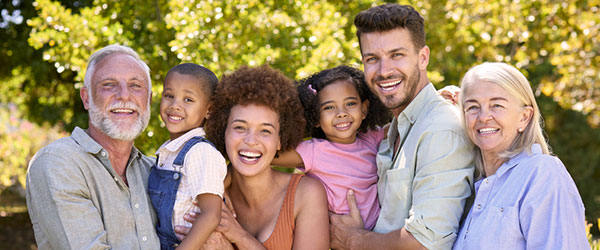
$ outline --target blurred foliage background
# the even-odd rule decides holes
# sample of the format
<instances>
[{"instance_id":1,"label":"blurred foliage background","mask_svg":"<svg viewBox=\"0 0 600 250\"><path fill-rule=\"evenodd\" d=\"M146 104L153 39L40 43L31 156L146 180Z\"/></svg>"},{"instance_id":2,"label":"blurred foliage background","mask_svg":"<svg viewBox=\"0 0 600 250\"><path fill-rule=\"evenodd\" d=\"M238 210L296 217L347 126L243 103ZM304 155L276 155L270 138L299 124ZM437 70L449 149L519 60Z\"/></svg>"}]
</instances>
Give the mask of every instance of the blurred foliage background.
<instances>
[{"instance_id":1,"label":"blurred foliage background","mask_svg":"<svg viewBox=\"0 0 600 250\"><path fill-rule=\"evenodd\" d=\"M291 78L299 79L317 71L343 64L361 67L359 49L352 21L356 13L383 1L331 0L274 0L270 1L242 0L217 1L173 0L131 1L97 0L55 1L1 0L0 6L0 199L7 192L22 194L27 162L40 147L57 138L68 135L75 126L87 128L87 116L79 97L88 57L97 49L112 43L128 45L137 51L150 66L153 83L152 118L149 126L135 144L149 156L169 137L157 113L163 77L170 67L183 62L193 62L206 66L220 76L241 66L268 64L282 71ZM564 162L576 183L584 200L588 221L596 222L600 215L600 94L600 0L574 0L564 1L542 0L424 0L399 2L414 6L426 19L427 43L431 50L429 78L439 88L451 84L458 85L461 77L471 66L486 61L503 61L516 66L530 79L545 119L545 129L554 152ZM598 233L596 225L591 230Z\"/></svg>"}]
</instances>

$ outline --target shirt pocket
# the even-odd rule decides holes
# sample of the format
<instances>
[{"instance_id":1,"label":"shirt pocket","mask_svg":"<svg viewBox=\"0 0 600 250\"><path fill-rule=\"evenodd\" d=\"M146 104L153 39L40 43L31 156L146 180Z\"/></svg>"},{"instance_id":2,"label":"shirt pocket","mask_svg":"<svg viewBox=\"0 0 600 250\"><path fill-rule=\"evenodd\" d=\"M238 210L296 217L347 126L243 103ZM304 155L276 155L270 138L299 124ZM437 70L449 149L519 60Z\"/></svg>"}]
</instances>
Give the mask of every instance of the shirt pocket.
<instances>
[{"instance_id":1,"label":"shirt pocket","mask_svg":"<svg viewBox=\"0 0 600 250\"><path fill-rule=\"evenodd\" d=\"M499 249L524 249L524 239L520 228L518 207L514 206L492 206L490 205L486 213L486 218L481 229L484 232L477 232L483 235L481 239L481 243L488 246L495 246Z\"/></svg>"},{"instance_id":2,"label":"shirt pocket","mask_svg":"<svg viewBox=\"0 0 600 250\"><path fill-rule=\"evenodd\" d=\"M387 182L385 194L383 198L382 204L386 204L385 209L390 209L393 211L404 211L400 208L407 208L412 201L411 199L412 187L412 173L409 168L403 168L401 169L394 169L386 171ZM406 216L403 217L396 212L394 213L385 213L385 215L395 217L393 218L385 218L391 220L396 220L399 215L403 220Z\"/></svg>"}]
</instances>

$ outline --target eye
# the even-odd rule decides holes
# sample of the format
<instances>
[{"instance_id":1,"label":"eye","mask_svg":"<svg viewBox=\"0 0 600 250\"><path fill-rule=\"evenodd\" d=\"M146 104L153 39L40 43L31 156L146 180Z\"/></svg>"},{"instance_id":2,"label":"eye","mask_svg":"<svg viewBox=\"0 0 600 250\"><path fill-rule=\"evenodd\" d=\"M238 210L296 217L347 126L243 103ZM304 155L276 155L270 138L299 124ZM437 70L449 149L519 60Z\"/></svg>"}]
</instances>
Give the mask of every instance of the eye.
<instances>
[{"instance_id":1,"label":"eye","mask_svg":"<svg viewBox=\"0 0 600 250\"><path fill-rule=\"evenodd\" d=\"M172 99L173 97L174 96L169 93L163 93L163 98Z\"/></svg>"},{"instance_id":2,"label":"eye","mask_svg":"<svg viewBox=\"0 0 600 250\"><path fill-rule=\"evenodd\" d=\"M500 109L505 107L504 106L500 104L495 103L497 104L492 104L492 108L496 109Z\"/></svg>"},{"instance_id":3,"label":"eye","mask_svg":"<svg viewBox=\"0 0 600 250\"><path fill-rule=\"evenodd\" d=\"M195 101L191 98L184 98L184 102L193 102Z\"/></svg>"},{"instance_id":4,"label":"eye","mask_svg":"<svg viewBox=\"0 0 600 250\"><path fill-rule=\"evenodd\" d=\"M358 105L358 102L355 101L351 101L346 104L346 105L351 107L354 106Z\"/></svg>"},{"instance_id":5,"label":"eye","mask_svg":"<svg viewBox=\"0 0 600 250\"><path fill-rule=\"evenodd\" d=\"M323 106L322 109L323 111L332 110L335 108L335 107L331 105L326 105L328 106Z\"/></svg>"},{"instance_id":6,"label":"eye","mask_svg":"<svg viewBox=\"0 0 600 250\"><path fill-rule=\"evenodd\" d=\"M113 87L117 85L116 84L115 82L105 82L101 84L102 87L107 88Z\"/></svg>"},{"instance_id":7,"label":"eye","mask_svg":"<svg viewBox=\"0 0 600 250\"><path fill-rule=\"evenodd\" d=\"M404 56L404 54L402 53L394 53L390 56L392 56L392 58L398 58Z\"/></svg>"},{"instance_id":8,"label":"eye","mask_svg":"<svg viewBox=\"0 0 600 250\"><path fill-rule=\"evenodd\" d=\"M135 83L131 83L130 86L132 88L137 89L141 89L142 87L142 85L140 83L134 82Z\"/></svg>"},{"instance_id":9,"label":"eye","mask_svg":"<svg viewBox=\"0 0 600 250\"><path fill-rule=\"evenodd\" d=\"M365 59L365 63L375 63L378 59L379 58L373 57L368 57Z\"/></svg>"},{"instance_id":10,"label":"eye","mask_svg":"<svg viewBox=\"0 0 600 250\"><path fill-rule=\"evenodd\" d=\"M233 130L234 130L238 132L242 132L246 130L247 129L243 126L239 125L234 125L232 126Z\"/></svg>"},{"instance_id":11,"label":"eye","mask_svg":"<svg viewBox=\"0 0 600 250\"><path fill-rule=\"evenodd\" d=\"M265 135L271 135L272 133L272 131L268 129L264 129L260 130L261 133Z\"/></svg>"},{"instance_id":12,"label":"eye","mask_svg":"<svg viewBox=\"0 0 600 250\"><path fill-rule=\"evenodd\" d=\"M479 106L475 105L469 105L471 106L467 106L464 111L465 112L469 113L476 112L479 110Z\"/></svg>"}]
</instances>

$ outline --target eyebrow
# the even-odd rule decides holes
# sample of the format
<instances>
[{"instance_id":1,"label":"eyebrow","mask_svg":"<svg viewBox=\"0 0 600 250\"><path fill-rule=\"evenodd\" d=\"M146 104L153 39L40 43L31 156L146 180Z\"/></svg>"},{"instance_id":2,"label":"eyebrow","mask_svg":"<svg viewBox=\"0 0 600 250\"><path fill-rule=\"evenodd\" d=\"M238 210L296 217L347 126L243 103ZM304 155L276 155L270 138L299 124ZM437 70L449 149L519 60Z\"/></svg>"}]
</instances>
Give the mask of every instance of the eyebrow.
<instances>
[{"instance_id":1,"label":"eyebrow","mask_svg":"<svg viewBox=\"0 0 600 250\"><path fill-rule=\"evenodd\" d=\"M193 94L195 95L197 93L193 91L188 89L187 89L182 90L186 93ZM166 87L168 88L164 88L163 91L169 90L173 90L175 88L171 87Z\"/></svg>"},{"instance_id":2,"label":"eyebrow","mask_svg":"<svg viewBox=\"0 0 600 250\"><path fill-rule=\"evenodd\" d=\"M489 100L494 101L504 101L508 102L508 100L506 98L502 97L493 97ZM478 102L474 99L468 99L466 100L464 101L466 102Z\"/></svg>"},{"instance_id":3,"label":"eyebrow","mask_svg":"<svg viewBox=\"0 0 600 250\"><path fill-rule=\"evenodd\" d=\"M352 96L348 97L347 96L344 100L344 101L349 100L359 100L359 98ZM321 107L327 104L334 102L335 101L330 100L325 102L324 102L318 107Z\"/></svg>"},{"instance_id":4,"label":"eyebrow","mask_svg":"<svg viewBox=\"0 0 600 250\"><path fill-rule=\"evenodd\" d=\"M243 124L247 124L249 123L245 120L241 119L236 119L232 121L232 123L236 122L245 123ZM276 129L276 128L273 124L269 123L261 123L262 126L269 126L274 128L272 129Z\"/></svg>"},{"instance_id":5,"label":"eyebrow","mask_svg":"<svg viewBox=\"0 0 600 250\"><path fill-rule=\"evenodd\" d=\"M408 49L403 47L399 47L397 48L392 49L388 51L387 50L387 54L395 53L397 52L404 51L408 51ZM375 53L367 53L363 54L363 57L374 56L376 56Z\"/></svg>"},{"instance_id":6,"label":"eyebrow","mask_svg":"<svg viewBox=\"0 0 600 250\"><path fill-rule=\"evenodd\" d=\"M98 81L97 82L97 83L101 83L107 81L117 81L117 79L113 77L106 77L108 78L103 78ZM136 76L133 77L128 79L127 81L131 81L134 80L144 82L144 80L139 78Z\"/></svg>"}]
</instances>

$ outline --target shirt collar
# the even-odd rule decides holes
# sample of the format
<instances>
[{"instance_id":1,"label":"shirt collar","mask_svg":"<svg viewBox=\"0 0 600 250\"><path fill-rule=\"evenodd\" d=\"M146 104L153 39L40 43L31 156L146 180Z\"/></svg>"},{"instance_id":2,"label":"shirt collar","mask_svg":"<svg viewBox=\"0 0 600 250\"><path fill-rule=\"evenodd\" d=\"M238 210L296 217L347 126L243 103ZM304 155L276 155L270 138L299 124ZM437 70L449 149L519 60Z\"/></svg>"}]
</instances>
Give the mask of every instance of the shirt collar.
<instances>
[{"instance_id":1,"label":"shirt collar","mask_svg":"<svg viewBox=\"0 0 600 250\"><path fill-rule=\"evenodd\" d=\"M160 151L164 150L172 152L175 152L179 150L187 141L193 137L198 136L205 136L205 132L203 128L202 127L198 127L191 130L182 135L174 140L167 140L156 152L158 155Z\"/></svg>"},{"instance_id":2,"label":"shirt collar","mask_svg":"<svg viewBox=\"0 0 600 250\"><path fill-rule=\"evenodd\" d=\"M437 95L435 88L432 83L428 83L417 95L407 106L401 113L397 119L400 121L402 115L407 121L408 121L412 124L414 124L419 116L424 113L424 110L428 102ZM397 122L396 126L402 126L402 122Z\"/></svg>"},{"instance_id":3,"label":"shirt collar","mask_svg":"<svg viewBox=\"0 0 600 250\"><path fill-rule=\"evenodd\" d=\"M538 154L542 154L542 150L540 145L538 144L533 144L530 149L524 150L518 154L509 159L509 160L501 165L498 169L495 174L499 177L501 176L509 170L518 165L518 163L526 159Z\"/></svg>"},{"instance_id":4,"label":"shirt collar","mask_svg":"<svg viewBox=\"0 0 600 250\"><path fill-rule=\"evenodd\" d=\"M75 127L73 131L72 132L71 136L75 141L78 144L87 152L93 154L97 154L102 150L102 146L99 144L92 138L87 134L85 130L84 130L79 127Z\"/></svg>"},{"instance_id":5,"label":"shirt collar","mask_svg":"<svg viewBox=\"0 0 600 250\"><path fill-rule=\"evenodd\" d=\"M432 83L428 83L417 95L402 112L402 113L411 123L415 122L420 114L422 114L426 105L433 97L437 95L437 93Z\"/></svg>"},{"instance_id":6,"label":"shirt collar","mask_svg":"<svg viewBox=\"0 0 600 250\"><path fill-rule=\"evenodd\" d=\"M87 152L96 155L100 153L103 149L103 147L91 137L87 134L86 130L81 129L81 128L76 126L72 132L71 136L75 141L79 145ZM130 160L134 158L138 158L142 156L142 153L134 146L131 151L130 156Z\"/></svg>"}]
</instances>

